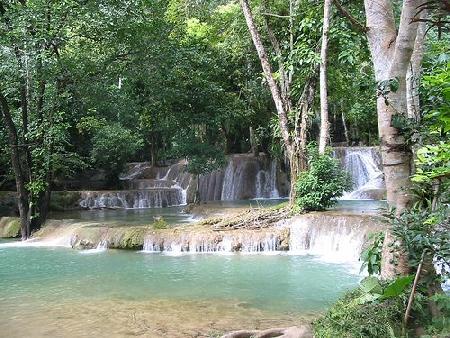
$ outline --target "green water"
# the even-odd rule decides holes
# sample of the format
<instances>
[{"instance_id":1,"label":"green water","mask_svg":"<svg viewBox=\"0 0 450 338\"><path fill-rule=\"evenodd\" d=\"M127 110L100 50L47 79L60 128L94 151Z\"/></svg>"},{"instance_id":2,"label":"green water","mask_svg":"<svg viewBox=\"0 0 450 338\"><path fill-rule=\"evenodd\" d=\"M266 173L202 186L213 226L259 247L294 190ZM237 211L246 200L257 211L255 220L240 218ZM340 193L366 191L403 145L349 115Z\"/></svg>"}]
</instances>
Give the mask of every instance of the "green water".
<instances>
[{"instance_id":1,"label":"green water","mask_svg":"<svg viewBox=\"0 0 450 338\"><path fill-rule=\"evenodd\" d=\"M355 286L360 278L342 266L323 263L304 256L274 255L196 255L170 256L110 250L104 251L79 251L63 248L27 247L10 247L11 243L5 242L0 244L0 337L121 337L128 336L184 338L189 337L216 337L224 332L244 328L264 328L297 325L311 321L311 317L322 311L346 290Z\"/></svg>"},{"instance_id":2,"label":"green water","mask_svg":"<svg viewBox=\"0 0 450 338\"><path fill-rule=\"evenodd\" d=\"M0 313L26 300L53 302L85 298L135 300L150 299L154 297L173 299L234 300L247 303L251 307L273 311L284 311L304 312L322 310L345 290L355 285L360 277L350 274L343 266L326 264L301 256L277 255L273 256L255 255L189 255L173 257L156 254L146 254L134 252L122 252L111 250L104 252L83 252L62 248L54 248L12 247L0 248Z\"/></svg>"}]
</instances>

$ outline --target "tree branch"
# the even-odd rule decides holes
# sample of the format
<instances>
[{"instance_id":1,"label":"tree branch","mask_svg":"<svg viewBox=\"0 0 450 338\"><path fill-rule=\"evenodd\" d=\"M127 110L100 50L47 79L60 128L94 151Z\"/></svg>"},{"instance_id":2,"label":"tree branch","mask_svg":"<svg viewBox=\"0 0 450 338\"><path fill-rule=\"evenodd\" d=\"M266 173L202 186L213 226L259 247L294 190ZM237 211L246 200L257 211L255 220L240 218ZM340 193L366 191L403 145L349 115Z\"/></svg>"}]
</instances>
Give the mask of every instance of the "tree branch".
<instances>
[{"instance_id":1,"label":"tree branch","mask_svg":"<svg viewBox=\"0 0 450 338\"><path fill-rule=\"evenodd\" d=\"M343 7L339 0L333 0L333 2L336 6L339 12L345 17L349 20L353 27L355 29L360 32L365 33L368 31L368 28L361 23L353 16L351 14L347 9Z\"/></svg>"},{"instance_id":2,"label":"tree branch","mask_svg":"<svg viewBox=\"0 0 450 338\"><path fill-rule=\"evenodd\" d=\"M288 15L282 15L266 12L262 12L261 14L265 16L270 16L278 18L287 19L288 19L292 16ZM291 15L294 16L298 16L296 15Z\"/></svg>"}]
</instances>

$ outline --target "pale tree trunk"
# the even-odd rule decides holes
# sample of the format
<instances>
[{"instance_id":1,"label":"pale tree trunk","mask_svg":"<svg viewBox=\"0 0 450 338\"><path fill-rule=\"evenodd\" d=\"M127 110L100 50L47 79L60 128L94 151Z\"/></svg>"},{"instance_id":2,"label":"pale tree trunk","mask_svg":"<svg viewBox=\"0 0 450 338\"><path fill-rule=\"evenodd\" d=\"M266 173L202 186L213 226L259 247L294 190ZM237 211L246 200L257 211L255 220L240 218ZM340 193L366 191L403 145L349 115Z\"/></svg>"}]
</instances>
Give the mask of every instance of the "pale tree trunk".
<instances>
[{"instance_id":1,"label":"pale tree trunk","mask_svg":"<svg viewBox=\"0 0 450 338\"><path fill-rule=\"evenodd\" d=\"M394 115L407 116L406 74L410 63L416 37L418 24L412 21L422 0L405 0L403 4L399 28L397 34L392 1L388 0L364 0L368 32L367 33L368 41L374 67L377 84L392 82L394 87L383 94L379 92L377 100L378 126L387 192L387 200L390 207L396 208L397 215L401 214L411 201L410 187L411 161L411 150L401 132L392 126L392 119ZM398 274L407 274L409 269L406 255L401 244L392 236L391 231L387 230L383 247L381 272L382 278L389 279L393 278ZM398 89L394 90L397 83Z\"/></svg>"},{"instance_id":2,"label":"pale tree trunk","mask_svg":"<svg viewBox=\"0 0 450 338\"><path fill-rule=\"evenodd\" d=\"M320 69L320 98L321 120L320 132L319 141L319 153L323 154L329 139L330 134L329 129L328 97L327 90L327 64L328 44L329 36L328 38L330 23L331 11L331 7L332 3L331 0L324 0L324 7L323 26L322 37Z\"/></svg>"}]
</instances>

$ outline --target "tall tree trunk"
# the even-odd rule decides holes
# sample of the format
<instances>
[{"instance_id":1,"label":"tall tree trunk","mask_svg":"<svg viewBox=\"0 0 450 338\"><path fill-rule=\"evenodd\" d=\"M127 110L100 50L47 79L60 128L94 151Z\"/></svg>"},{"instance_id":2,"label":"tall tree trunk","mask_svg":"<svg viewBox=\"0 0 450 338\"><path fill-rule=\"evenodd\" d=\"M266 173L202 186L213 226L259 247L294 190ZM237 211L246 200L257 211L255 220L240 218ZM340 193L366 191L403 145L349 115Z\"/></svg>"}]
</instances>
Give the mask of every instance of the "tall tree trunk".
<instances>
[{"instance_id":1,"label":"tall tree trunk","mask_svg":"<svg viewBox=\"0 0 450 338\"><path fill-rule=\"evenodd\" d=\"M296 159L295 149L290 136L288 122L288 112L286 109L286 103L278 86L275 80L270 62L264 46L262 43L260 35L253 18L250 7L247 0L240 0L240 2L245 19L262 67L264 75L268 84L273 100L275 104L278 116L280 129L286 152L290 161L291 182L296 181L298 170L298 163L291 162ZM290 202L293 202L293 191L291 190Z\"/></svg>"},{"instance_id":2,"label":"tall tree trunk","mask_svg":"<svg viewBox=\"0 0 450 338\"><path fill-rule=\"evenodd\" d=\"M327 64L328 44L329 36L328 38L330 24L332 0L324 0L323 32L322 33L321 58L320 65L320 98L321 120L320 132L319 141L319 153L323 154L329 139L330 134L329 127L328 99L327 88Z\"/></svg>"},{"instance_id":3,"label":"tall tree trunk","mask_svg":"<svg viewBox=\"0 0 450 338\"><path fill-rule=\"evenodd\" d=\"M246 22L256 50L266 79L278 114L282 137L286 148L290 148L291 144L289 133L287 113L284 107L280 91L274 78L272 68L270 64L269 59L256 26L247 0L240 0L241 5Z\"/></svg>"},{"instance_id":4,"label":"tall tree trunk","mask_svg":"<svg viewBox=\"0 0 450 338\"><path fill-rule=\"evenodd\" d=\"M307 170L308 165L307 164L306 148L307 144L307 135L309 115L314 102L317 79L318 65L315 70L307 80L305 85L301 96L299 101L295 124L296 128L295 137L295 145L298 150L299 154L299 171L301 172Z\"/></svg>"},{"instance_id":5,"label":"tall tree trunk","mask_svg":"<svg viewBox=\"0 0 450 338\"><path fill-rule=\"evenodd\" d=\"M200 176L198 173L196 176L196 189L194 197L194 203L195 205L199 205L201 201L200 190Z\"/></svg>"},{"instance_id":6,"label":"tall tree trunk","mask_svg":"<svg viewBox=\"0 0 450 338\"><path fill-rule=\"evenodd\" d=\"M258 145L257 139L253 128L251 125L249 128L249 134L251 149L251 151L254 157L258 157L259 156Z\"/></svg>"},{"instance_id":7,"label":"tall tree trunk","mask_svg":"<svg viewBox=\"0 0 450 338\"><path fill-rule=\"evenodd\" d=\"M27 239L31 234L30 221L30 213L29 204L30 200L26 186L28 178L24 172L29 173L28 167L26 171L22 167L27 164L21 161L21 157L19 141L16 127L12 118L7 100L0 90L0 106L6 128L8 132L8 136L11 150L11 162L15 176L18 199L18 204L21 227L21 235L23 240Z\"/></svg>"},{"instance_id":8,"label":"tall tree trunk","mask_svg":"<svg viewBox=\"0 0 450 338\"><path fill-rule=\"evenodd\" d=\"M344 111L342 108L341 112L341 116L342 122L344 129L344 134L346 142L347 147L348 146L350 145L350 141L348 129L345 117Z\"/></svg>"},{"instance_id":9,"label":"tall tree trunk","mask_svg":"<svg viewBox=\"0 0 450 338\"><path fill-rule=\"evenodd\" d=\"M397 215L401 214L411 201L410 189L411 183L409 178L411 173L411 151L404 137L399 130L392 126L392 119L394 115L407 116L406 92L406 75L411 58L417 31L418 24L412 20L416 13L421 1L417 0L404 0L400 22L397 35L392 2L388 0L365 0L365 8L368 31L367 35L377 83L385 89L379 91L377 102L378 126L381 143L381 151L387 191L387 199L389 206L396 208ZM393 236L389 230L387 230L383 246L381 276L386 279L394 278L398 274L407 274L409 269L406 255L401 244Z\"/></svg>"}]
</instances>

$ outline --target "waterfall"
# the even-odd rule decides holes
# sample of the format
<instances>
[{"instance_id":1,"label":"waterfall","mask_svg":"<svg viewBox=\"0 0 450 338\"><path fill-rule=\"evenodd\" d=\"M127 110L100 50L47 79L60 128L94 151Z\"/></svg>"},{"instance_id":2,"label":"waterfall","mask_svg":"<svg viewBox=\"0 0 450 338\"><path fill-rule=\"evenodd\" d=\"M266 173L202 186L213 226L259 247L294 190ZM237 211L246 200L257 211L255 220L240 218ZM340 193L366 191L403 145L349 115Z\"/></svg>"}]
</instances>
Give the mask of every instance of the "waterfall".
<instances>
[{"instance_id":1,"label":"waterfall","mask_svg":"<svg viewBox=\"0 0 450 338\"><path fill-rule=\"evenodd\" d=\"M186 161L180 161L165 167L153 167L147 162L129 164L125 173L120 176L125 189L120 191L85 191L81 193L80 207L85 209L120 208L128 209L147 208L156 208L183 205L191 201L195 187L192 175L185 171ZM239 200L259 198L279 198L282 194L287 195L283 187L281 195L279 188L279 170L277 161L269 159L265 154L258 157L247 154L229 155L228 163L225 169L215 171L200 177L200 198L205 201L216 200Z\"/></svg>"},{"instance_id":2,"label":"waterfall","mask_svg":"<svg viewBox=\"0 0 450 338\"><path fill-rule=\"evenodd\" d=\"M335 149L335 155L341 162L345 170L350 174L352 181L352 191L344 193L343 199L382 199L384 192L384 178L381 163L380 153L374 147L349 147L339 148L339 147Z\"/></svg>"},{"instance_id":3,"label":"waterfall","mask_svg":"<svg viewBox=\"0 0 450 338\"><path fill-rule=\"evenodd\" d=\"M278 165L276 160L271 160L263 156L259 158L254 157L247 155L237 155L231 156L224 173L222 193L221 194L221 200L237 200L255 198L279 198L280 194L278 189L277 182Z\"/></svg>"},{"instance_id":4,"label":"waterfall","mask_svg":"<svg viewBox=\"0 0 450 338\"><path fill-rule=\"evenodd\" d=\"M225 170L224 177L222 192L221 196L221 200L234 200L239 199L236 192L237 188L241 183L243 171L243 165L237 164L230 160Z\"/></svg>"},{"instance_id":5,"label":"waterfall","mask_svg":"<svg viewBox=\"0 0 450 338\"><path fill-rule=\"evenodd\" d=\"M88 254L86 255L100 253L105 252L108 248L108 244L107 240L101 240L97 245L96 247L92 249L88 249L80 251L81 254Z\"/></svg>"},{"instance_id":6,"label":"waterfall","mask_svg":"<svg viewBox=\"0 0 450 338\"><path fill-rule=\"evenodd\" d=\"M132 209L145 208L157 208L181 205L186 204L186 197L181 188L150 188L152 189L140 190L106 191L87 191L81 193L80 207L87 209L96 209L109 208L113 209L118 208Z\"/></svg>"},{"instance_id":7,"label":"waterfall","mask_svg":"<svg viewBox=\"0 0 450 338\"><path fill-rule=\"evenodd\" d=\"M290 254L301 255L313 255L324 261L336 263L341 263L358 264L359 257L367 238L368 233L371 231L370 227L364 224L359 220L348 216L326 217L320 218L320 216L308 216L295 219L290 226L290 231L289 248Z\"/></svg>"},{"instance_id":8,"label":"waterfall","mask_svg":"<svg viewBox=\"0 0 450 338\"><path fill-rule=\"evenodd\" d=\"M282 249L281 245L282 239L287 234L280 229L271 229L263 232L245 231L235 231L225 234L219 234L215 232L188 232L183 234L153 233L146 236L144 240L143 252L152 253L164 253L174 255L184 254L217 253L223 254L237 252L246 254L261 253L279 253Z\"/></svg>"},{"instance_id":9,"label":"waterfall","mask_svg":"<svg viewBox=\"0 0 450 338\"><path fill-rule=\"evenodd\" d=\"M256 177L256 194L255 198L279 198L280 196L277 186L277 160L272 160L270 164L270 169L268 170L261 169L258 173Z\"/></svg>"}]
</instances>

